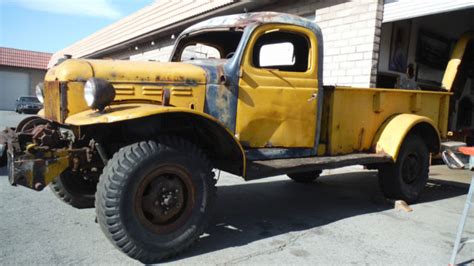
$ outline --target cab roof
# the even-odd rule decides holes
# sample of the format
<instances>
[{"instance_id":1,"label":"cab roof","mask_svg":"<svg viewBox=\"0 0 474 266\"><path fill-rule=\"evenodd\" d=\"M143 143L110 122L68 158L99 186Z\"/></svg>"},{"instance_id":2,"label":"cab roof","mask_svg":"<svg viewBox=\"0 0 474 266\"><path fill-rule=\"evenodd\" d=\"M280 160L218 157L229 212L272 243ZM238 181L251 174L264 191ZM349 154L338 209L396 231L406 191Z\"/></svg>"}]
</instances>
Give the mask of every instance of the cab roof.
<instances>
[{"instance_id":1,"label":"cab roof","mask_svg":"<svg viewBox=\"0 0 474 266\"><path fill-rule=\"evenodd\" d=\"M297 16L289 14L274 12L254 12L252 13L246 13L231 15L221 16L209 19L196 24L184 30L180 35L185 35L194 32L202 30L220 28L244 28L250 24L259 24L278 23L296 25L308 28L319 35L321 31L317 24L310 20Z\"/></svg>"}]
</instances>

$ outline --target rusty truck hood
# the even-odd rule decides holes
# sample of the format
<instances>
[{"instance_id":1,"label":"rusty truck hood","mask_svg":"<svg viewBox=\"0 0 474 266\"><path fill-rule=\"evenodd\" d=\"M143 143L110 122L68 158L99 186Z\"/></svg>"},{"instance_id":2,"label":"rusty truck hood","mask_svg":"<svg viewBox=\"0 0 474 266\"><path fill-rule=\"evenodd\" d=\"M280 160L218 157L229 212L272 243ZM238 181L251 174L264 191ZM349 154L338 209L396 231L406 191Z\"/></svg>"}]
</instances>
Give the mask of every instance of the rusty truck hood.
<instances>
[{"instance_id":1,"label":"rusty truck hood","mask_svg":"<svg viewBox=\"0 0 474 266\"><path fill-rule=\"evenodd\" d=\"M102 78L114 82L144 82L157 83L180 84L204 84L206 81L205 71L201 68L188 63L172 62L155 62L137 61L115 60L92 60L70 59L53 68L48 71L45 77L45 81L56 80L61 82L68 81L84 82L89 78L93 77Z\"/></svg>"},{"instance_id":2,"label":"rusty truck hood","mask_svg":"<svg viewBox=\"0 0 474 266\"><path fill-rule=\"evenodd\" d=\"M116 93L114 104L119 104L124 101L129 102L161 103L164 89L171 90L171 96L170 105L178 107L189 108L199 111L203 111L208 71L202 67L188 63L176 62L151 62L116 60L94 60L70 59L50 69L45 76L45 84L44 95L45 99L44 110L46 118L60 122L64 122L68 116L90 109L84 101L84 84L91 77L101 78L107 80L114 86Z\"/></svg>"}]
</instances>

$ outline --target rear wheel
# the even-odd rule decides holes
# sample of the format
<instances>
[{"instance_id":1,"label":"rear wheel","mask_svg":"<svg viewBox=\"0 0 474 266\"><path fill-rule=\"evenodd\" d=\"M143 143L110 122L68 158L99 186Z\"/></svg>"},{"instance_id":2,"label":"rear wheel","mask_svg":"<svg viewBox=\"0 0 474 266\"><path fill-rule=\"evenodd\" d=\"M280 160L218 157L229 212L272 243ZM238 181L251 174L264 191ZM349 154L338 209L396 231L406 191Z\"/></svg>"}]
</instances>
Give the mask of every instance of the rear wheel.
<instances>
[{"instance_id":1,"label":"rear wheel","mask_svg":"<svg viewBox=\"0 0 474 266\"><path fill-rule=\"evenodd\" d=\"M96 206L97 218L103 232L114 245L127 255L144 263L153 263L175 256L192 245L203 232L210 218L210 213L215 197L215 181L209 161L202 151L189 142L175 138L162 138L157 141L140 142L125 147L119 150L108 163L100 179L96 196Z\"/></svg>"},{"instance_id":2,"label":"rear wheel","mask_svg":"<svg viewBox=\"0 0 474 266\"><path fill-rule=\"evenodd\" d=\"M290 178L294 181L300 183L311 183L315 181L320 175L322 172L322 170L316 170L314 171L301 172L297 173L287 174L289 178Z\"/></svg>"},{"instance_id":3,"label":"rear wheel","mask_svg":"<svg viewBox=\"0 0 474 266\"><path fill-rule=\"evenodd\" d=\"M67 204L79 209L86 208L94 208L95 194L96 190L97 182L93 180L89 180L80 175L72 173L70 170L66 170L49 185L54 194L60 199Z\"/></svg>"},{"instance_id":4,"label":"rear wheel","mask_svg":"<svg viewBox=\"0 0 474 266\"><path fill-rule=\"evenodd\" d=\"M7 164L7 150L6 152L7 147L5 145L5 150L0 150L0 168L5 167Z\"/></svg>"},{"instance_id":5,"label":"rear wheel","mask_svg":"<svg viewBox=\"0 0 474 266\"><path fill-rule=\"evenodd\" d=\"M401 199L407 202L411 203L416 201L427 183L429 170L429 151L427 145L420 136L412 134L407 136L401 147L395 163L383 165L379 170L379 181L383 192L387 198Z\"/></svg>"}]
</instances>

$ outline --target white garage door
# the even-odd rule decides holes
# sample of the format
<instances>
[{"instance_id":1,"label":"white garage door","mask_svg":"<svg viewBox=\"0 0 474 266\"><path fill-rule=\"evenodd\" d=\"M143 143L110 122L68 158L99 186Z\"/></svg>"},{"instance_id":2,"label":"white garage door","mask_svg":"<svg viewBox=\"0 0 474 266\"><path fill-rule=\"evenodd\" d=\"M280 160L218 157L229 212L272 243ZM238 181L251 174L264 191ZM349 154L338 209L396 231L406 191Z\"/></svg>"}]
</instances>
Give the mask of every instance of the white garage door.
<instances>
[{"instance_id":1,"label":"white garage door","mask_svg":"<svg viewBox=\"0 0 474 266\"><path fill-rule=\"evenodd\" d=\"M474 0L429 0L431 1L423 0L385 0L384 3L383 23L402 20L417 17L442 13L464 9L473 8L474 6Z\"/></svg>"},{"instance_id":2,"label":"white garage door","mask_svg":"<svg viewBox=\"0 0 474 266\"><path fill-rule=\"evenodd\" d=\"M15 100L20 96L24 96L29 94L29 74L25 73L12 72L6 71L0 71L0 110L15 110Z\"/></svg>"}]
</instances>

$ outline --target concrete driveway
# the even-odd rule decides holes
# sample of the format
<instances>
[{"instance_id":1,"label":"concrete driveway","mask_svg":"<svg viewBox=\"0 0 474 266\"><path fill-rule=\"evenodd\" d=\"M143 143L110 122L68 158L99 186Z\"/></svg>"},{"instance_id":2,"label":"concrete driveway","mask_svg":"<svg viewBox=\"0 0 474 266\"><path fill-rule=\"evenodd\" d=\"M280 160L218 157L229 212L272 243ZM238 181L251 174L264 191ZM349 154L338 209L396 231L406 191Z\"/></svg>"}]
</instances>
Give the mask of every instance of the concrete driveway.
<instances>
[{"instance_id":1,"label":"concrete driveway","mask_svg":"<svg viewBox=\"0 0 474 266\"><path fill-rule=\"evenodd\" d=\"M396 210L383 199L379 190L375 171L368 171L356 166L322 172L323 176L314 184L305 185L295 183L284 176L280 176L251 182L244 182L238 177L223 172L218 183L218 200L213 221L198 243L187 252L167 263L184 265L207 264L360 264L394 264L409 265L416 264L445 265L449 262L452 246L468 187L466 183L470 178L470 172L455 172L456 180L449 177L454 173L441 166L431 167L432 178L418 204L412 205L413 213ZM115 249L107 240L96 223L94 209L76 210L59 201L49 189L37 192L20 187L10 187L3 168L0 172L0 255L0 264L139 264ZM474 258L474 245L466 245L460 253L458 262L472 263ZM13 125L22 116L6 112L0 112L0 126ZM474 237L474 210L470 215L464 236Z\"/></svg>"}]
</instances>

